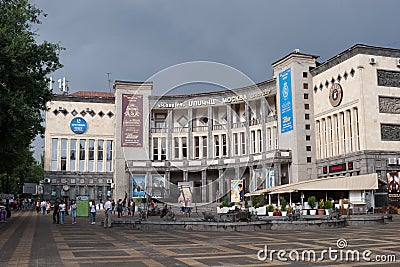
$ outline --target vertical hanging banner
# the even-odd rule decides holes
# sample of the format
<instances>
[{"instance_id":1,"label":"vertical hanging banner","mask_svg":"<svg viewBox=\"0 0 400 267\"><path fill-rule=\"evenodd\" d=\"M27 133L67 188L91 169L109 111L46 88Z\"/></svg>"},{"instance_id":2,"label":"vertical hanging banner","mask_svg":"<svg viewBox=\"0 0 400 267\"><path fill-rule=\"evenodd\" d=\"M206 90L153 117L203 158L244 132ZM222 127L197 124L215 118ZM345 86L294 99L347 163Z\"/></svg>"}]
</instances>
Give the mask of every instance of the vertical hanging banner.
<instances>
[{"instance_id":1,"label":"vertical hanging banner","mask_svg":"<svg viewBox=\"0 0 400 267\"><path fill-rule=\"evenodd\" d=\"M121 147L143 147L143 95L129 94L122 94L122 114Z\"/></svg>"},{"instance_id":2,"label":"vertical hanging banner","mask_svg":"<svg viewBox=\"0 0 400 267\"><path fill-rule=\"evenodd\" d=\"M292 98L291 75L291 70L290 68L280 73L279 74L279 80L280 102L280 113L281 133L289 132L293 130L293 115Z\"/></svg>"}]
</instances>

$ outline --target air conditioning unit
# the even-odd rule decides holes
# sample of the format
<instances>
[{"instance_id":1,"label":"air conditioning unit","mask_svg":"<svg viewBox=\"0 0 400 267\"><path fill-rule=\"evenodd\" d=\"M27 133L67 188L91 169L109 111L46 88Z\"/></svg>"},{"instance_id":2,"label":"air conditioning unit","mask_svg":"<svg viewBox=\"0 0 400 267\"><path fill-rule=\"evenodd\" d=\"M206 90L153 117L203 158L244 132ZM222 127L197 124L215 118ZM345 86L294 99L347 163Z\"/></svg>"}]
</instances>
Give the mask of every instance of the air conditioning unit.
<instances>
[{"instance_id":1,"label":"air conditioning unit","mask_svg":"<svg viewBox=\"0 0 400 267\"><path fill-rule=\"evenodd\" d=\"M111 188L114 189L115 187L115 183L111 183Z\"/></svg>"},{"instance_id":2,"label":"air conditioning unit","mask_svg":"<svg viewBox=\"0 0 400 267\"><path fill-rule=\"evenodd\" d=\"M388 164L391 165L396 165L397 163L397 159L395 158L388 158Z\"/></svg>"},{"instance_id":3,"label":"air conditioning unit","mask_svg":"<svg viewBox=\"0 0 400 267\"><path fill-rule=\"evenodd\" d=\"M92 109L90 108L86 108L86 112L88 113L92 112Z\"/></svg>"},{"instance_id":4,"label":"air conditioning unit","mask_svg":"<svg viewBox=\"0 0 400 267\"><path fill-rule=\"evenodd\" d=\"M44 181L44 183L50 183L51 182L50 178L45 178Z\"/></svg>"},{"instance_id":5,"label":"air conditioning unit","mask_svg":"<svg viewBox=\"0 0 400 267\"><path fill-rule=\"evenodd\" d=\"M372 65L377 63L376 59L374 58L370 58L369 63Z\"/></svg>"},{"instance_id":6,"label":"air conditioning unit","mask_svg":"<svg viewBox=\"0 0 400 267\"><path fill-rule=\"evenodd\" d=\"M400 58L397 58L397 66L400 67Z\"/></svg>"},{"instance_id":7,"label":"air conditioning unit","mask_svg":"<svg viewBox=\"0 0 400 267\"><path fill-rule=\"evenodd\" d=\"M58 106L58 111L64 111L64 108L60 106L59 108Z\"/></svg>"},{"instance_id":8,"label":"air conditioning unit","mask_svg":"<svg viewBox=\"0 0 400 267\"><path fill-rule=\"evenodd\" d=\"M107 179L107 183L110 184L112 183L112 179Z\"/></svg>"}]
</instances>

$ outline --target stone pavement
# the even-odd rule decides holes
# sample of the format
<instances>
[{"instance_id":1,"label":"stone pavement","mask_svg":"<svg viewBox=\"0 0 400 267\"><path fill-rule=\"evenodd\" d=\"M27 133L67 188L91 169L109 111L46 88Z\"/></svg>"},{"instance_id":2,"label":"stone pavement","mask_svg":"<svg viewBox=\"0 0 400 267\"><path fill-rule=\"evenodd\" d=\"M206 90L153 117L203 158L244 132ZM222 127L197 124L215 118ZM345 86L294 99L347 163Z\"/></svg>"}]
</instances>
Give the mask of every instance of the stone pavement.
<instances>
[{"instance_id":1,"label":"stone pavement","mask_svg":"<svg viewBox=\"0 0 400 267\"><path fill-rule=\"evenodd\" d=\"M109 267L130 266L284 266L288 265L299 266L378 266L378 262L355 261L349 262L329 260L326 256L324 260L317 262L304 261L294 262L277 260L275 251L272 263L269 259L262 261L257 258L257 252L261 250L267 245L269 252L273 250L296 250L300 253L305 250L315 250L318 256L325 249L337 249L337 239L347 243L347 249L363 251L368 249L372 251L371 259L375 259L375 255L396 255L397 262L380 263L386 266L399 266L400 258L400 240L399 236L400 220L399 215L394 215L393 221L380 226L350 227L335 229L326 229L310 231L287 231L281 230L245 232L211 232L165 231L143 232L136 230L131 230L126 227L103 228L100 224L90 225L88 218L78 218L77 224L72 225L70 216L66 216L66 223L62 225L53 224L51 215L39 215L32 211L14 212L7 222L0 223L0 266L105 266ZM103 212L99 210L97 222L101 221L103 217ZM123 216L122 220L128 219Z\"/></svg>"}]
</instances>

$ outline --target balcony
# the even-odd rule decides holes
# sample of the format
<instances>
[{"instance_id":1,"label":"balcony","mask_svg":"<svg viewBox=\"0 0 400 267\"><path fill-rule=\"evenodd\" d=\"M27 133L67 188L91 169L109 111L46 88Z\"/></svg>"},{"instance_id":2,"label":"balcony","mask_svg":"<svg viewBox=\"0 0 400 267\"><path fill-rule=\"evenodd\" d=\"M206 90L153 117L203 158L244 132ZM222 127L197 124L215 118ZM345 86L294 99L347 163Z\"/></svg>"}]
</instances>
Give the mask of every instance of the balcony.
<instances>
[{"instance_id":1,"label":"balcony","mask_svg":"<svg viewBox=\"0 0 400 267\"><path fill-rule=\"evenodd\" d=\"M193 128L193 132L207 132L208 130L208 126L194 126Z\"/></svg>"}]
</instances>

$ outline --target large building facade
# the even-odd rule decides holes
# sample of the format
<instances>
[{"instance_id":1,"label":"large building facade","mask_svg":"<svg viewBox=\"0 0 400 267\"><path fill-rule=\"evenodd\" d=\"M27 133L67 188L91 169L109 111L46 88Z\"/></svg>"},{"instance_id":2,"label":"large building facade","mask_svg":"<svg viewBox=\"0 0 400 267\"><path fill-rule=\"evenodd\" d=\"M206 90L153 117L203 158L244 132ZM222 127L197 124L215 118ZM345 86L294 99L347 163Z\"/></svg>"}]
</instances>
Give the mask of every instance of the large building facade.
<instances>
[{"instance_id":1,"label":"large building facade","mask_svg":"<svg viewBox=\"0 0 400 267\"><path fill-rule=\"evenodd\" d=\"M45 156L45 191L53 197L84 195L97 199L106 197L121 198L127 196L142 197L144 192L168 202L176 203L181 191L179 187L183 184L190 186L192 202L203 203L215 200L217 191L222 195L230 191L232 181L241 180L246 191L331 176L354 176L372 173L377 173L382 185L382 193L377 192L377 205L383 205L387 194L386 186L388 174L399 172L400 144L400 50L360 45L356 45L323 63L318 63L316 56L295 51L272 64L274 76L269 80L245 87L207 93L156 96L152 92L154 85L150 82L141 83L135 82L115 81L114 94L82 93L55 96L46 115Z\"/></svg>"}]
</instances>

